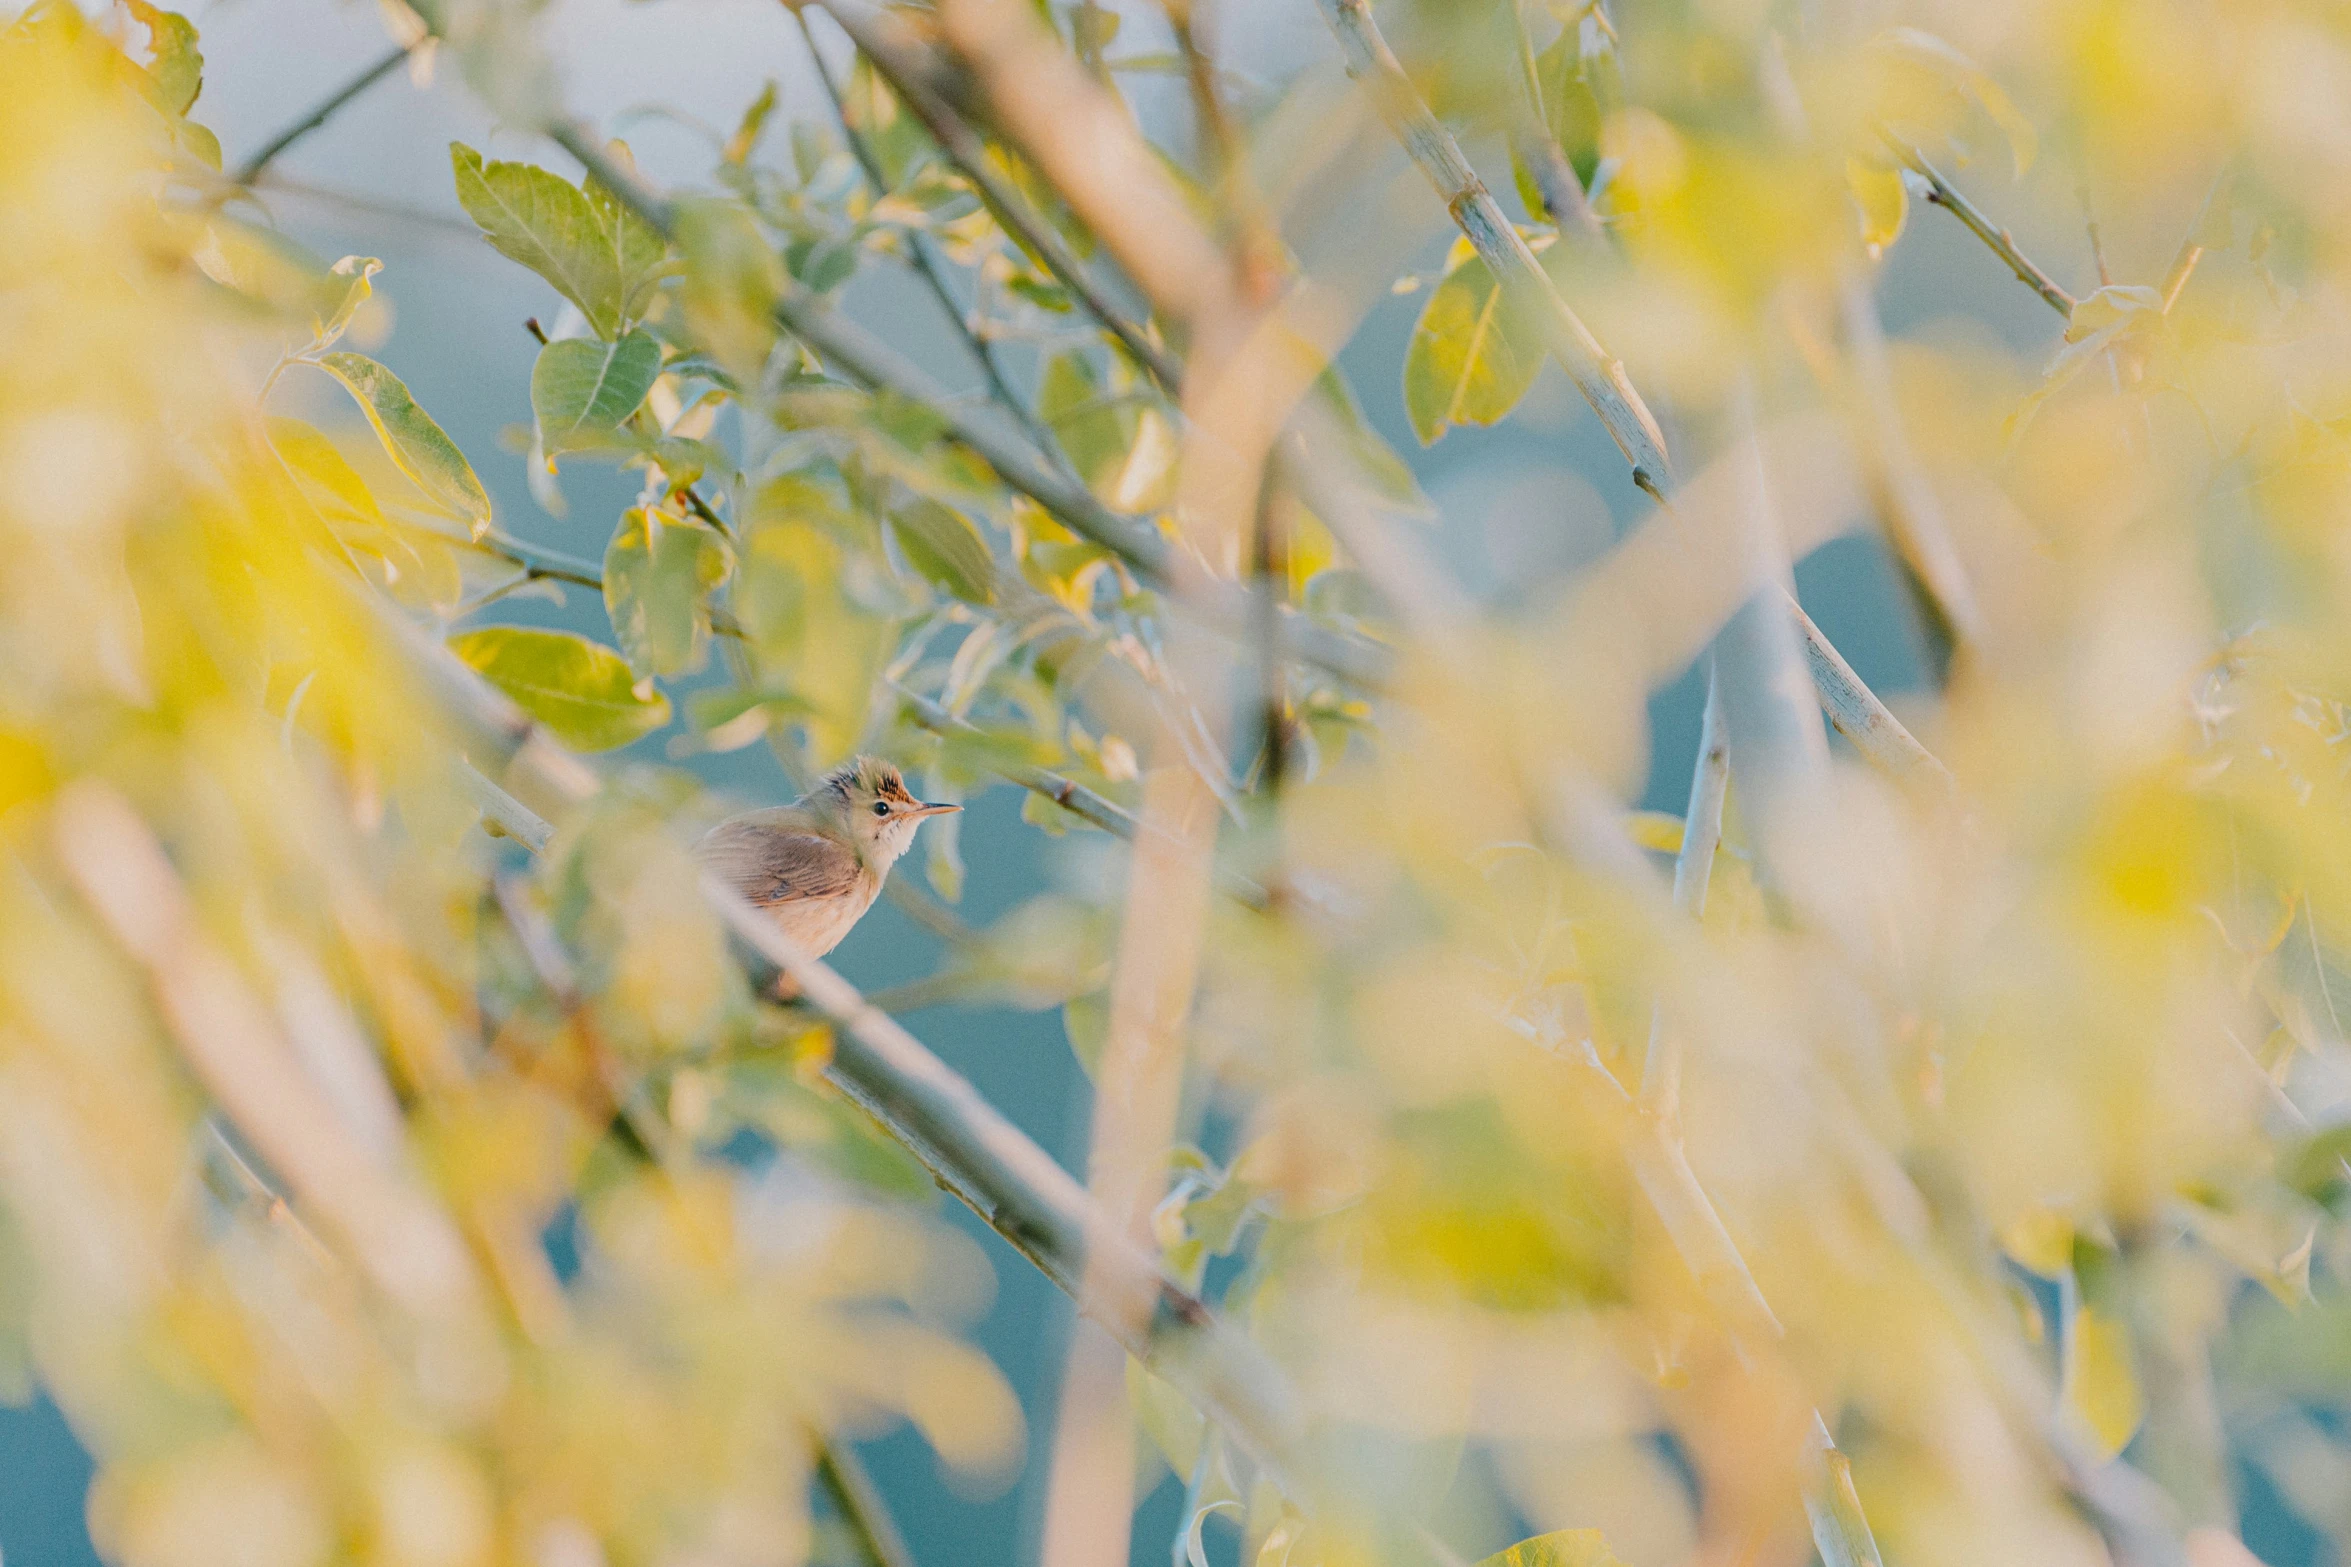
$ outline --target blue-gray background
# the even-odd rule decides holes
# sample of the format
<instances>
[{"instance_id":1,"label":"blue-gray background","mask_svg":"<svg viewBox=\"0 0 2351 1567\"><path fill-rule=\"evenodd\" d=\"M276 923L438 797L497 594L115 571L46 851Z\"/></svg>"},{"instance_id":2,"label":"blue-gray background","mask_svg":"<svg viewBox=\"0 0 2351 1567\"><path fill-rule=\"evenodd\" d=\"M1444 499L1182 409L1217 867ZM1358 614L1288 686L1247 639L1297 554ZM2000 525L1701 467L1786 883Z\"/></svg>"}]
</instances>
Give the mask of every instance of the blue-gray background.
<instances>
[{"instance_id":1,"label":"blue-gray background","mask_svg":"<svg viewBox=\"0 0 2351 1567\"><path fill-rule=\"evenodd\" d=\"M496 126L447 71L426 89L395 74L282 159L270 209L289 232L327 258L350 252L381 257L394 330L378 350L471 456L513 533L596 558L628 490L575 464L566 470L567 521L539 511L499 431L528 417L528 314L553 314L552 292L474 237L452 198L446 148L451 139L568 170L560 153ZM1549 369L1522 412L1496 430L1461 430L1423 451L1404 418L1397 372L1419 299L1382 302L1341 359L1378 428L1410 459L1442 513L1441 547L1471 589L1489 595L1532 568L1560 569L1606 545L1610 526L1595 508L1577 529L1556 529L1567 472L1607 497L1622 527L1636 503L1617 457L1562 377ZM677 120L626 111L664 105L725 132L768 78L779 82L783 115L830 118L795 25L777 0L561 0L545 13L570 107L631 140L644 167L666 182L691 179L709 164L706 141ZM988 1247L1000 1285L976 1338L1010 1378L1028 1411L1030 1460L1008 1491L978 1499L950 1490L920 1441L905 1433L875 1442L867 1454L921 1562L930 1567L1033 1559L1058 1365L1071 1314L1058 1295L958 1207L949 1216ZM386 49L372 5L222 0L194 8L209 63L197 117L218 131L232 165ZM944 1009L910 1018L915 1030L1046 1146L1074 1162L1084 1150L1085 1094L1056 1016ZM24 1411L0 1410L0 1552L13 1567L76 1567L95 1562L82 1517L90 1463L55 1408L43 1401ZM1801 597L1864 677L1891 697L1920 686L1923 664L1916 630L1876 545L1850 538L1827 546L1798 568ZM1950 225L1921 224L1903 241L1886 281L1889 326L1960 314L2020 346L2053 338L2056 322ZM981 922L1044 887L1054 868L1048 843L1020 822L1014 792L1000 787L977 802L964 830L968 917ZM1231 58L1266 81L1330 56L1330 43L1309 0L1224 5L1234 18ZM928 299L910 284L859 284L857 311L945 377L966 378ZM838 960L853 980L876 987L926 973L936 947L885 905L844 946ZM1686 677L1653 703L1655 754L1646 804L1678 811L1695 742L1697 693ZM762 747L697 763L711 780L754 800L776 799L786 788ZM1179 1509L1173 1487L1164 1484L1138 1520L1136 1560L1164 1561ZM600 629L601 608L577 596L569 607L518 605L516 614ZM1428 199L1425 269L1437 266L1449 237L1435 198ZM2052 261L2075 261L2061 238Z\"/></svg>"}]
</instances>

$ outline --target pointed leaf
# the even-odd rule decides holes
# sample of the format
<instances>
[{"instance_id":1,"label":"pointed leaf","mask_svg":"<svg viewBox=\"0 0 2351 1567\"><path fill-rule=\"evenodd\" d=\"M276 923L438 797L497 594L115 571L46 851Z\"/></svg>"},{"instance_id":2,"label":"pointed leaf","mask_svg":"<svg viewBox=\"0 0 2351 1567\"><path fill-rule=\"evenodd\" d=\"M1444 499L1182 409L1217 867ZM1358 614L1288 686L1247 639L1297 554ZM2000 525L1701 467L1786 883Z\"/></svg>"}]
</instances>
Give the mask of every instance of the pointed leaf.
<instances>
[{"instance_id":1,"label":"pointed leaf","mask_svg":"<svg viewBox=\"0 0 2351 1567\"><path fill-rule=\"evenodd\" d=\"M372 278L382 270L382 262L374 257L344 256L330 268L330 280L342 280L338 293L330 292L322 296L322 310L315 320L315 348L322 349L332 346L348 329L357 312L372 296Z\"/></svg>"},{"instance_id":2,"label":"pointed leaf","mask_svg":"<svg viewBox=\"0 0 2351 1567\"><path fill-rule=\"evenodd\" d=\"M414 400L403 382L388 368L366 356L348 351L325 355L316 362L345 385L358 402L395 465L439 507L466 522L477 538L488 529L493 514L489 498L466 458L436 422Z\"/></svg>"},{"instance_id":3,"label":"pointed leaf","mask_svg":"<svg viewBox=\"0 0 2351 1567\"><path fill-rule=\"evenodd\" d=\"M449 648L570 748L599 752L625 745L665 725L672 714L668 698L638 679L618 653L574 633L498 625L452 637Z\"/></svg>"},{"instance_id":4,"label":"pointed leaf","mask_svg":"<svg viewBox=\"0 0 2351 1567\"><path fill-rule=\"evenodd\" d=\"M600 215L586 193L548 170L517 162L486 162L479 153L460 143L450 144L457 199L495 249L539 274L581 310L598 337L613 337L620 327L625 289L615 238L616 226Z\"/></svg>"},{"instance_id":5,"label":"pointed leaf","mask_svg":"<svg viewBox=\"0 0 2351 1567\"><path fill-rule=\"evenodd\" d=\"M1849 157L1846 164L1848 185L1859 213L1862 240L1869 255L1874 258L1896 241L1905 226L1909 205L1908 191L1899 170L1878 160Z\"/></svg>"},{"instance_id":6,"label":"pointed leaf","mask_svg":"<svg viewBox=\"0 0 2351 1567\"><path fill-rule=\"evenodd\" d=\"M1404 396L1414 430L1424 444L1430 443L1457 424L1492 425L1508 415L1529 390L1542 363L1539 351L1511 343L1510 314L1502 291L1483 261L1470 254L1458 261L1427 300L1407 351L1404 368Z\"/></svg>"},{"instance_id":7,"label":"pointed leaf","mask_svg":"<svg viewBox=\"0 0 2351 1567\"><path fill-rule=\"evenodd\" d=\"M545 453L550 457L574 450L607 448L622 442L621 424L643 403L661 369L661 347L650 334L637 329L610 343L574 338L549 343L540 353L531 377L531 397Z\"/></svg>"},{"instance_id":8,"label":"pointed leaf","mask_svg":"<svg viewBox=\"0 0 2351 1567\"><path fill-rule=\"evenodd\" d=\"M1404 514L1433 520L1437 513L1407 464L1371 425L1349 383L1334 364L1316 379L1313 395L1330 415L1332 433L1360 476L1382 499Z\"/></svg>"}]
</instances>

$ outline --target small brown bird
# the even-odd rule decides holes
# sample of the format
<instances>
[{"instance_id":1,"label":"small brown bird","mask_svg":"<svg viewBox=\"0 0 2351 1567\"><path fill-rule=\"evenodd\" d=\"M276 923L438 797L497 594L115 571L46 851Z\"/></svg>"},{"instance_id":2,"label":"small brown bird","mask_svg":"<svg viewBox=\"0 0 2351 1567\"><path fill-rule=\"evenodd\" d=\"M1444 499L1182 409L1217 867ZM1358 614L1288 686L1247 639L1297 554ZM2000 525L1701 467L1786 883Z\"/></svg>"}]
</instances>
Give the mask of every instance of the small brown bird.
<instances>
[{"instance_id":1,"label":"small brown bird","mask_svg":"<svg viewBox=\"0 0 2351 1567\"><path fill-rule=\"evenodd\" d=\"M793 805L748 811L717 824L696 848L704 864L727 885L772 918L783 933L813 955L822 956L838 945L874 903L893 864L907 851L923 818L961 810L961 805L918 801L909 793L898 770L886 761L861 755L829 775Z\"/></svg>"}]
</instances>

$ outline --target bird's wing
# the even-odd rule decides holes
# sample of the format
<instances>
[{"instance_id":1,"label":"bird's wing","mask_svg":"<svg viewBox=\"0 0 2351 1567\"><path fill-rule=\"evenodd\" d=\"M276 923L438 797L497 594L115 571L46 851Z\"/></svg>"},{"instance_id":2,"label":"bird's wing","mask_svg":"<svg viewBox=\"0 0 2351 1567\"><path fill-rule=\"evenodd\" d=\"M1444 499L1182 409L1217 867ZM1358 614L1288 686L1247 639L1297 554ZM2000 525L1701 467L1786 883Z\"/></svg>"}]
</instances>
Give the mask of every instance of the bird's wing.
<instances>
[{"instance_id":1,"label":"bird's wing","mask_svg":"<svg viewBox=\"0 0 2351 1567\"><path fill-rule=\"evenodd\" d=\"M760 811L719 824L704 838L698 850L706 865L730 887L757 905L846 895L858 886L862 869L852 849L793 820L762 820L769 814Z\"/></svg>"}]
</instances>

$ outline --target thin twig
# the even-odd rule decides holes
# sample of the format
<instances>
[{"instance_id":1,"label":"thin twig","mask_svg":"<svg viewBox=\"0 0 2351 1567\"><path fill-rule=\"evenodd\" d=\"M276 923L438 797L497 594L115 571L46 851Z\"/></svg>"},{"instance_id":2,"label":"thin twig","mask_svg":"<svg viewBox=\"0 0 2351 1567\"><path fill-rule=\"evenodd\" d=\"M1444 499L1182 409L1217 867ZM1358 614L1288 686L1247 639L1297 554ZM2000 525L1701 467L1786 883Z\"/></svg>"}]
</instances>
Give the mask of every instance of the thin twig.
<instances>
[{"instance_id":1,"label":"thin twig","mask_svg":"<svg viewBox=\"0 0 2351 1567\"><path fill-rule=\"evenodd\" d=\"M1897 779L1925 784L1948 796L1957 786L1947 768L1913 736L1858 676L1806 613L1791 598L1790 605L1814 684L1831 723L1869 760Z\"/></svg>"},{"instance_id":2,"label":"thin twig","mask_svg":"<svg viewBox=\"0 0 2351 1567\"><path fill-rule=\"evenodd\" d=\"M1004 427L988 409L960 404L902 356L817 295L789 284L773 306L776 320L860 384L923 404L941 418L954 438L986 462L1006 484L1028 496L1069 529L1113 552L1153 586L1171 592L1216 625L1236 629L1248 625L1248 596L1233 584L1208 578L1149 522L1115 513L1081 485L1050 467L1018 433ZM1337 632L1301 614L1284 617L1289 643L1301 657L1356 683L1376 687L1387 680L1391 663L1387 650L1359 637ZM675 231L671 203L615 164L578 125L558 123L547 133L614 195L665 236Z\"/></svg>"},{"instance_id":3,"label":"thin twig","mask_svg":"<svg viewBox=\"0 0 2351 1567\"><path fill-rule=\"evenodd\" d=\"M820 1450L817 1474L871 1567L913 1567L913 1556L872 1479L854 1450L839 1439L826 1437Z\"/></svg>"},{"instance_id":4,"label":"thin twig","mask_svg":"<svg viewBox=\"0 0 2351 1567\"><path fill-rule=\"evenodd\" d=\"M1729 781L1728 743L1723 724L1721 690L1713 655L1706 659L1706 687L1699 742L1673 879L1674 909L1694 922L1703 919L1713 863L1722 838L1724 805ZM1639 1103L1644 1110L1670 1124L1678 1120L1681 1068L1680 1035L1667 1025L1661 1000L1652 1006L1651 1030L1640 1082Z\"/></svg>"},{"instance_id":5,"label":"thin twig","mask_svg":"<svg viewBox=\"0 0 2351 1567\"><path fill-rule=\"evenodd\" d=\"M1381 112L1498 281L1538 325L1546 346L1584 395L1633 469L1634 482L1652 493L1672 488L1673 471L1660 430L1623 368L1568 305L1450 135L1434 117L1381 35L1366 0L1317 0L1338 38L1349 74L1368 88Z\"/></svg>"},{"instance_id":6,"label":"thin twig","mask_svg":"<svg viewBox=\"0 0 2351 1567\"><path fill-rule=\"evenodd\" d=\"M2167 273L2161 288L2162 310L2167 316L2181 294L2205 252L2203 238L2211 210L2226 186L2230 171L2225 167L2216 176Z\"/></svg>"},{"instance_id":7,"label":"thin twig","mask_svg":"<svg viewBox=\"0 0 2351 1567\"><path fill-rule=\"evenodd\" d=\"M988 164L986 147L978 134L928 85L928 74L886 14L858 0L821 0L826 10L868 57L1002 224L1118 341L1132 359L1172 395L1179 389L1183 370L1175 358L1107 298L1062 240Z\"/></svg>"},{"instance_id":8,"label":"thin twig","mask_svg":"<svg viewBox=\"0 0 2351 1567\"><path fill-rule=\"evenodd\" d=\"M908 238L915 265L980 368L994 398L1019 421L1041 451L1058 456L1058 442L1031 407L1013 389L993 345L976 328L946 282L943 262L930 235L910 231ZM877 200L889 192L878 156L850 120L844 95L815 39L805 6L793 12L819 79L847 143Z\"/></svg>"},{"instance_id":9,"label":"thin twig","mask_svg":"<svg viewBox=\"0 0 2351 1567\"><path fill-rule=\"evenodd\" d=\"M405 61L410 52L407 46L395 46L262 146L241 165L232 179L237 186L251 187L275 159L300 140L324 125L334 114Z\"/></svg>"},{"instance_id":10,"label":"thin twig","mask_svg":"<svg viewBox=\"0 0 2351 1567\"><path fill-rule=\"evenodd\" d=\"M1919 149L1886 132L1880 132L1890 149L1929 186L1929 201L1948 210L2002 260L2018 278L2061 315L2071 319L2076 299L2020 251L2009 231L1996 225L1930 163Z\"/></svg>"}]
</instances>

